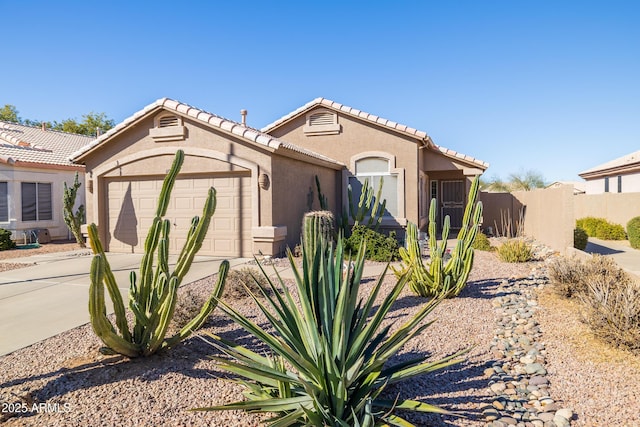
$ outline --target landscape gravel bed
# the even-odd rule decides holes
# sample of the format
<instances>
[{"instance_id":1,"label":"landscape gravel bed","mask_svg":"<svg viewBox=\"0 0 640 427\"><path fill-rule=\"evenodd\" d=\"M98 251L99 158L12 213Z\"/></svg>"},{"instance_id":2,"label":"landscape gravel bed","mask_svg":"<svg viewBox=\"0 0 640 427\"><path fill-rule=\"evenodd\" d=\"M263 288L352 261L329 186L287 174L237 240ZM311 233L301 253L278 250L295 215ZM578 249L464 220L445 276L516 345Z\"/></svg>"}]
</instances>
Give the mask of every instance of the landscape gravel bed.
<instances>
[{"instance_id":1,"label":"landscape gravel bed","mask_svg":"<svg viewBox=\"0 0 640 427\"><path fill-rule=\"evenodd\" d=\"M101 356L98 351L100 344L88 324L0 358L0 401L4 423L9 426L258 426L263 416L232 411L214 412L195 412L190 409L227 403L242 399L242 391L208 356L216 354L216 350L205 342L207 332L213 333L254 348L258 343L216 310L199 335L192 337L170 351L147 358L130 360L116 356ZM500 357L492 348L497 326L495 301L504 294L504 282L515 283L528 278L533 270L541 268L542 263L510 264L499 262L493 253L477 252L469 284L458 298L443 301L429 319L437 321L409 343L398 356L424 354L431 360L471 347L464 362L442 371L388 388L389 395L415 398L461 413L464 417L434 415L406 416L418 426L486 426L488 421L483 413L496 399L491 387L491 369ZM577 402L590 395L597 377L585 377L588 381L573 385L570 393L560 393L553 382L564 382L556 367L560 366L569 373L584 367L572 365L580 362L565 355L566 344L548 339L566 324L562 317L572 313L554 312L555 320L541 323L542 340L546 342L546 363L550 366L548 376L551 394L559 406L573 408L577 415L576 425L622 425L626 424L587 424ZM405 289L386 320L396 327L419 309L425 301ZM214 276L181 287L181 299L201 298L211 290ZM599 405L599 419L629 419L632 409L617 407L616 403ZM259 323L264 322L251 301L243 299L230 302L233 306ZM636 393L640 382L629 383L621 376L619 387L626 385ZM385 278L384 287L389 290L396 280L391 273ZM369 278L363 289L364 293L374 282ZM607 402L608 395L597 395L601 402Z\"/></svg>"}]
</instances>

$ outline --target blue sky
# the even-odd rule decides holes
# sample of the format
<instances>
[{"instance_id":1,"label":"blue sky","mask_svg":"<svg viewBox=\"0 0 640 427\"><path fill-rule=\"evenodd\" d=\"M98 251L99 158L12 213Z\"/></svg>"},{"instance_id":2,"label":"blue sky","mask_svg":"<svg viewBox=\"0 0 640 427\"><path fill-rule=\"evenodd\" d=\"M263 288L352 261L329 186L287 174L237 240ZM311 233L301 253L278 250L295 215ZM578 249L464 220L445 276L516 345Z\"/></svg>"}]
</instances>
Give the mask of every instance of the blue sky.
<instances>
[{"instance_id":1,"label":"blue sky","mask_svg":"<svg viewBox=\"0 0 640 427\"><path fill-rule=\"evenodd\" d=\"M548 181L579 179L578 172L640 149L640 2L611 0L593 1L332 1L315 2L293 1L58 1L0 0L3 22L3 65L0 74L0 105L14 104L23 118L51 121L78 118L89 112L103 112L118 122L159 98L166 96L239 122L239 109L247 108L249 125L260 128L315 98L324 97L426 131L437 144L490 162L487 178L534 169Z\"/></svg>"}]
</instances>

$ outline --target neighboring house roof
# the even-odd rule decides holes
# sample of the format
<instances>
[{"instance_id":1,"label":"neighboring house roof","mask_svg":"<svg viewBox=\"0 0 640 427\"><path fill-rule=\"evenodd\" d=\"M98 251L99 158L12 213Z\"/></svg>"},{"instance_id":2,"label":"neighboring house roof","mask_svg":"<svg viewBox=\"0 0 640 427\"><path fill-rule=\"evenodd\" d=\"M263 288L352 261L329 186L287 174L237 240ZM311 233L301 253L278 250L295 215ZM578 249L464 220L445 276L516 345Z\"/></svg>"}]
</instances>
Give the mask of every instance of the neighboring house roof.
<instances>
[{"instance_id":1,"label":"neighboring house roof","mask_svg":"<svg viewBox=\"0 0 640 427\"><path fill-rule=\"evenodd\" d=\"M586 179L599 177L613 174L626 173L640 170L640 151L637 151L586 170L578 174L581 177Z\"/></svg>"},{"instance_id":2,"label":"neighboring house roof","mask_svg":"<svg viewBox=\"0 0 640 427\"><path fill-rule=\"evenodd\" d=\"M268 133L314 108L320 106L332 109L336 111L377 125L424 142L430 148L441 153L445 156L470 163L484 170L490 167L488 163L470 156L436 145L427 134L427 133L387 119L382 118L336 102L323 98L317 98L268 125L262 128L263 132Z\"/></svg>"},{"instance_id":3,"label":"neighboring house roof","mask_svg":"<svg viewBox=\"0 0 640 427\"><path fill-rule=\"evenodd\" d=\"M77 169L81 166L72 163L69 159L70 154L89 144L94 139L88 136L68 133L36 127L26 126L19 124L0 121L0 162L8 164L20 166L50 168Z\"/></svg>"},{"instance_id":4,"label":"neighboring house roof","mask_svg":"<svg viewBox=\"0 0 640 427\"><path fill-rule=\"evenodd\" d=\"M575 181L556 181L546 186L545 188L557 188L564 185L569 185L573 187L573 190L574 194L584 194L586 191L586 184L585 182Z\"/></svg>"},{"instance_id":5,"label":"neighboring house roof","mask_svg":"<svg viewBox=\"0 0 640 427\"><path fill-rule=\"evenodd\" d=\"M168 98L161 98L126 119L88 145L71 154L70 159L77 162L87 154L93 151L127 128L133 123L156 112L161 109L171 111L213 127L234 135L248 142L285 155L296 153L300 155L308 161L320 161L335 167L344 167L342 163L328 157L277 139L272 136L242 124L216 115Z\"/></svg>"}]
</instances>

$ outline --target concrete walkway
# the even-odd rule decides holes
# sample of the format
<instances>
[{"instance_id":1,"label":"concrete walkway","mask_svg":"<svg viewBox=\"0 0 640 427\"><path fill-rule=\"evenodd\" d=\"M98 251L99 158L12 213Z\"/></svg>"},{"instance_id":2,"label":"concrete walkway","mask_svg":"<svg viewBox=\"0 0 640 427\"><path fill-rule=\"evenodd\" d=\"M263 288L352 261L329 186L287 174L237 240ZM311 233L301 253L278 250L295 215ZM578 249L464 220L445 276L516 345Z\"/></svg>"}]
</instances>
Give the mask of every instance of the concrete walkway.
<instances>
[{"instance_id":1,"label":"concrete walkway","mask_svg":"<svg viewBox=\"0 0 640 427\"><path fill-rule=\"evenodd\" d=\"M631 248L628 241L620 241L602 240L590 237L585 252L609 256L621 267L631 273L639 277L640 277L640 250L638 250Z\"/></svg>"},{"instance_id":2,"label":"concrete walkway","mask_svg":"<svg viewBox=\"0 0 640 427\"><path fill-rule=\"evenodd\" d=\"M92 257L89 250L46 254L16 259L10 259L0 262L34 264L36 265L0 273L0 356L14 351L89 322L88 303L89 273ZM126 254L108 253L107 257L126 304L128 300L129 274L133 270L137 271L143 254ZM197 256L182 283L186 284L217 273L222 258ZM384 271L384 264L368 264L363 272L364 277L377 277ZM278 267L278 273L285 279L294 279L292 270L287 267ZM231 268L238 268L249 262L247 258L230 259ZM265 272L270 273L272 268L265 265ZM107 295L108 309L113 312ZM175 266L175 258L172 258L170 264Z\"/></svg>"},{"instance_id":3,"label":"concrete walkway","mask_svg":"<svg viewBox=\"0 0 640 427\"><path fill-rule=\"evenodd\" d=\"M88 305L89 273L92 257L87 250L48 254L16 259L4 260L8 263L36 263L36 265L0 273L0 356L14 351L89 322ZM108 253L108 259L126 303L128 300L129 274L131 270L138 270L142 255ZM217 273L222 258L218 258L197 256L182 283L188 283ZM238 259L230 260L232 266L246 263L248 259ZM173 258L170 265L176 265Z\"/></svg>"}]
</instances>

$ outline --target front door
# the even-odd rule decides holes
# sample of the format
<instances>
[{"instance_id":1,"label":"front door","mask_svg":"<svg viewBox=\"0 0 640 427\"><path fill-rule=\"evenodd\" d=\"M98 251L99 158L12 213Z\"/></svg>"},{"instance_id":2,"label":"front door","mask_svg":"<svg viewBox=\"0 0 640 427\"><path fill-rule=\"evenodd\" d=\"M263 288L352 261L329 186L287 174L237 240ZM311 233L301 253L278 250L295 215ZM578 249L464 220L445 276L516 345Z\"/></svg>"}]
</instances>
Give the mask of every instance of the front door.
<instances>
[{"instance_id":1,"label":"front door","mask_svg":"<svg viewBox=\"0 0 640 427\"><path fill-rule=\"evenodd\" d=\"M448 215L450 218L450 229L460 229L462 226L462 222L464 213L465 193L465 180L444 180L442 183L442 214L441 219Z\"/></svg>"}]
</instances>

